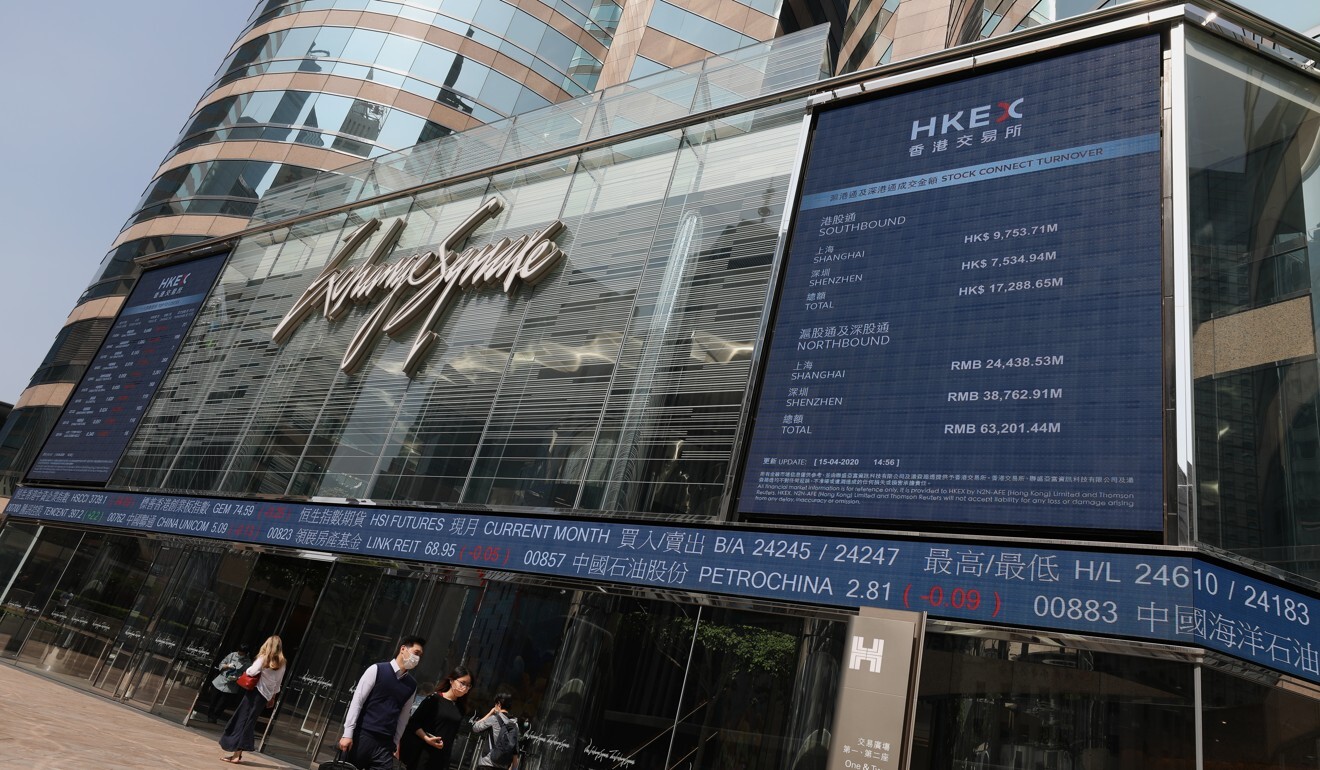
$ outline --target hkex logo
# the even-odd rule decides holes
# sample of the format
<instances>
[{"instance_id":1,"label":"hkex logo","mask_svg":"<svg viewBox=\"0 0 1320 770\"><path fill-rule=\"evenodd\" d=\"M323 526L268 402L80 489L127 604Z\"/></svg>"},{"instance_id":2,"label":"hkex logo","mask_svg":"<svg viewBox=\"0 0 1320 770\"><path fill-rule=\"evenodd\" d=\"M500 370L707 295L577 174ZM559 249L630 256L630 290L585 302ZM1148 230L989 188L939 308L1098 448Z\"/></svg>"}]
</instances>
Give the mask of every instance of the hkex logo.
<instances>
[{"instance_id":1,"label":"hkex logo","mask_svg":"<svg viewBox=\"0 0 1320 770\"><path fill-rule=\"evenodd\" d=\"M923 135L930 137L947 134L951 131L962 131L987 126L992 123L1002 123L1010 119L1021 119L1023 115L1021 109L1025 98L1020 98L1010 101L999 101L994 104L987 104L968 109L913 121L910 140L914 140Z\"/></svg>"}]
</instances>

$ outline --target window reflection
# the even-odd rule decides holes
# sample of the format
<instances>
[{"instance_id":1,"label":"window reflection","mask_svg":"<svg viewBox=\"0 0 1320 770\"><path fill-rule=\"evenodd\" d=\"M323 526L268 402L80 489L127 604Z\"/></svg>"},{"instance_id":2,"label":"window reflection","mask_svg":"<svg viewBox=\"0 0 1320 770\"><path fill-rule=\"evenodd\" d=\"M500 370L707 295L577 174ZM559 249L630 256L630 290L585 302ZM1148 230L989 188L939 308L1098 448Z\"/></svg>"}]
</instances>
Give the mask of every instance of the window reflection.
<instances>
[{"instance_id":1,"label":"window reflection","mask_svg":"<svg viewBox=\"0 0 1320 770\"><path fill-rule=\"evenodd\" d=\"M160 175L146 194L128 225L167 215L198 214L215 214L246 218L252 215L258 198L271 188L309 178L320 172L315 169L295 165L248 161L208 161L172 169Z\"/></svg>"},{"instance_id":2,"label":"window reflection","mask_svg":"<svg viewBox=\"0 0 1320 770\"><path fill-rule=\"evenodd\" d=\"M1204 734L1205 770L1236 770L1240 768L1268 768L1282 770L1309 770L1320 765L1320 704L1300 695L1212 670L1203 672Z\"/></svg>"},{"instance_id":3,"label":"window reflection","mask_svg":"<svg viewBox=\"0 0 1320 770\"><path fill-rule=\"evenodd\" d=\"M217 86L239 79L269 72L325 71L398 85L406 75L436 84L444 78L448 67L435 61L436 55L454 54L439 46L406 37L371 30L339 27L306 27L272 32L244 43L221 65ZM469 39L508 56L538 73L560 72L569 96L582 95L593 88L603 63L551 25L519 9L500 3L473 4L470 13L447 2L441 15L432 14L427 23ZM357 75L353 64L371 67ZM509 110L493 104L495 109L509 115ZM561 78L552 76L547 79L557 83Z\"/></svg>"},{"instance_id":4,"label":"window reflection","mask_svg":"<svg viewBox=\"0 0 1320 770\"><path fill-rule=\"evenodd\" d=\"M1072 770L1141 767L1192 770L1196 761L1192 668L1183 663L1016 642L935 634L928 636L923 656L912 767L924 770Z\"/></svg>"},{"instance_id":5,"label":"window reflection","mask_svg":"<svg viewBox=\"0 0 1320 770\"><path fill-rule=\"evenodd\" d=\"M732 50L754 44L757 40L741 34L716 22L662 0L656 0L647 22L649 27L712 52L718 53Z\"/></svg>"},{"instance_id":6,"label":"window reflection","mask_svg":"<svg viewBox=\"0 0 1320 770\"><path fill-rule=\"evenodd\" d=\"M1188 184L1190 192L1191 306L1194 351L1198 536L1205 542L1305 575L1320 576L1312 551L1320 542L1320 383L1316 358L1316 321L1311 299L1316 287L1320 202L1320 87L1255 58L1248 62L1234 49L1207 36L1195 35L1188 57Z\"/></svg>"}]
</instances>

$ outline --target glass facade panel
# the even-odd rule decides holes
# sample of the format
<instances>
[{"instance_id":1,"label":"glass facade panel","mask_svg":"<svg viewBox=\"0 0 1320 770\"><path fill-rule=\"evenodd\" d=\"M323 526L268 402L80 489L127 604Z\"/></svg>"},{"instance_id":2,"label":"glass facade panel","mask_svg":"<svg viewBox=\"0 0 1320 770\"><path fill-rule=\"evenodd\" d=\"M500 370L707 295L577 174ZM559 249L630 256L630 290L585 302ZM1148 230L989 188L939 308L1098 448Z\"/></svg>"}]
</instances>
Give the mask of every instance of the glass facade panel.
<instances>
[{"instance_id":1,"label":"glass facade panel","mask_svg":"<svg viewBox=\"0 0 1320 770\"><path fill-rule=\"evenodd\" d=\"M1320 705L1313 699L1259 682L1251 681L1213 670L1205 670L1203 674L1204 770L1239 770L1247 768L1301 770L1320 766Z\"/></svg>"},{"instance_id":2,"label":"glass facade panel","mask_svg":"<svg viewBox=\"0 0 1320 770\"><path fill-rule=\"evenodd\" d=\"M16 658L24 643L49 607L60 608L60 599L52 600L64 569L69 565L83 537L83 533L69 530L42 527L35 536L36 542L22 559L19 571L13 575L6 589L0 617L0 639L4 642L3 653L6 658Z\"/></svg>"},{"instance_id":3,"label":"glass facade panel","mask_svg":"<svg viewBox=\"0 0 1320 770\"><path fill-rule=\"evenodd\" d=\"M800 106L766 110L743 118L642 140L446 190L296 227L287 237L253 239L240 245L198 325L208 331L189 344L119 469L122 483L199 491L358 497L435 505L461 503L561 509L614 509L715 517L722 498L797 136ZM563 267L536 287L512 297L474 291L452 306L444 320L443 343L411 380L398 373L416 330L380 341L364 370L350 377L338 372L339 359L371 308L352 310L338 323L310 320L281 348L269 344L269 333L351 229L369 217L407 217L400 254L432 248L489 194L505 200L506 213L480 242L531 232L558 218L567 225L559 243L569 254ZM269 373L263 378L234 375L255 366Z\"/></svg>"},{"instance_id":4,"label":"glass facade panel","mask_svg":"<svg viewBox=\"0 0 1320 770\"><path fill-rule=\"evenodd\" d=\"M183 166L160 175L126 226L164 215L195 214L222 214L235 217L250 217L255 210L257 199L272 187L290 183L316 175L317 170L301 166L253 161L217 160ZM384 149L353 140L355 154L383 153ZM282 129L267 129L261 136L282 141L295 131ZM299 143L313 143L306 140L312 132L298 131ZM414 135L418 132L419 118L408 127ZM350 141L341 137L335 142Z\"/></svg>"},{"instance_id":5,"label":"glass facade panel","mask_svg":"<svg viewBox=\"0 0 1320 770\"><path fill-rule=\"evenodd\" d=\"M729 51L751 45L757 42L754 38L750 38L707 18L661 0L656 0L647 23L649 27L714 53Z\"/></svg>"},{"instance_id":6,"label":"glass facade panel","mask_svg":"<svg viewBox=\"0 0 1320 770\"><path fill-rule=\"evenodd\" d=\"M44 443L44 438L56 423L62 411L61 407L30 408L15 410L0 429L0 458L8 462L7 468L14 469L0 475L0 496L11 496L22 472L36 457ZM86 364L44 367L35 374L29 386L41 383L46 372L53 376L60 374L71 376L74 380L80 375Z\"/></svg>"},{"instance_id":7,"label":"glass facade panel","mask_svg":"<svg viewBox=\"0 0 1320 770\"><path fill-rule=\"evenodd\" d=\"M407 37L377 31L339 27L301 27L260 36L244 44L223 64L216 87L246 77L275 72L327 72L399 86L404 73L436 85L447 80L448 66L427 66L435 54L455 54L440 46ZM599 58L583 49L557 29L534 16L499 2L480 6L480 17L471 27L469 15L451 11L446 3L444 15L429 14L423 21L472 40L524 64L537 73L557 72L560 76L546 75L552 83L567 82L565 89L570 95L579 95L593 88L602 64ZM577 22L586 29L599 30L598 25L580 17ZM417 58L422 49L433 53L426 58Z\"/></svg>"},{"instance_id":8,"label":"glass facade panel","mask_svg":"<svg viewBox=\"0 0 1320 770\"><path fill-rule=\"evenodd\" d=\"M677 722L664 766L804 768L823 770L825 757L814 745L813 731L803 734L803 727L822 726L796 723L806 699L830 697L803 685L813 681L814 668L804 653L804 629L825 630L800 618L727 610L703 609L694 616L673 618L658 629L652 626L657 645L667 642L687 652L688 663ZM836 633L829 636L838 645L829 651L842 656L843 639ZM827 708L830 700L813 705Z\"/></svg>"},{"instance_id":9,"label":"glass facade panel","mask_svg":"<svg viewBox=\"0 0 1320 770\"><path fill-rule=\"evenodd\" d=\"M46 608L18 651L18 659L70 679L89 680L95 677L113 642L128 619L135 599L155 555L155 545L136 538L95 533L82 539L64 567ZM168 645L178 641L176 637L162 635L161 644Z\"/></svg>"},{"instance_id":10,"label":"glass facade panel","mask_svg":"<svg viewBox=\"0 0 1320 770\"><path fill-rule=\"evenodd\" d=\"M635 57L633 66L629 78L631 80L666 71L670 68L659 63L640 55Z\"/></svg>"},{"instance_id":11,"label":"glass facade panel","mask_svg":"<svg viewBox=\"0 0 1320 770\"><path fill-rule=\"evenodd\" d=\"M705 610L680 604L496 583L474 588L416 580L409 621L429 641L416 675L420 682L440 682L456 664L470 669L475 687L460 706L469 714L483 715L496 692L513 695L512 713L520 722L524 737L521 767L539 770L613 767L622 761L639 768L739 766L757 759L760 767L813 770L824 768L820 728L804 730L794 717L809 718L818 698L832 703L834 679L820 676L821 670L836 672L843 641L838 624L764 613ZM387 655L404 619L398 617L392 633L363 641L347 670L354 672ZM462 730L453 750L450 767L470 767L483 743ZM342 721L334 721L316 759L330 758ZM814 751L791 751L789 745L805 734ZM280 716L272 736L282 728L286 717Z\"/></svg>"},{"instance_id":12,"label":"glass facade panel","mask_svg":"<svg viewBox=\"0 0 1320 770\"><path fill-rule=\"evenodd\" d=\"M912 768L924 770L1028 770L1123 770L1133 767L1190 770L1196 766L1193 667L1183 663L1052 646L938 634L928 636L923 656Z\"/></svg>"},{"instance_id":13,"label":"glass facade panel","mask_svg":"<svg viewBox=\"0 0 1320 770\"><path fill-rule=\"evenodd\" d=\"M1191 299L1196 411L1197 533L1202 541L1313 578L1320 576L1320 383L1317 373L1313 297L1320 272L1316 237L1320 234L1320 176L1315 159L1320 148L1320 86L1199 33L1191 37L1187 65Z\"/></svg>"},{"instance_id":14,"label":"glass facade panel","mask_svg":"<svg viewBox=\"0 0 1320 770\"><path fill-rule=\"evenodd\" d=\"M332 147L336 135L368 140L379 149L388 150L415 144L428 122L421 118L377 103L330 94L295 91L255 92L221 100L228 105L223 112L210 112L195 119L188 132L205 132L205 141L219 141L243 138L243 132L249 132L249 138L258 138L252 131L257 126L271 126L258 135L263 139ZM182 175L203 173L192 170L205 165L200 164L165 172L143 199L146 204L168 195L171 189L183 186ZM380 122L385 114L394 114L409 125L405 131L403 125L390 135L400 145L391 145L380 140ZM365 157L367 150L353 152Z\"/></svg>"}]
</instances>

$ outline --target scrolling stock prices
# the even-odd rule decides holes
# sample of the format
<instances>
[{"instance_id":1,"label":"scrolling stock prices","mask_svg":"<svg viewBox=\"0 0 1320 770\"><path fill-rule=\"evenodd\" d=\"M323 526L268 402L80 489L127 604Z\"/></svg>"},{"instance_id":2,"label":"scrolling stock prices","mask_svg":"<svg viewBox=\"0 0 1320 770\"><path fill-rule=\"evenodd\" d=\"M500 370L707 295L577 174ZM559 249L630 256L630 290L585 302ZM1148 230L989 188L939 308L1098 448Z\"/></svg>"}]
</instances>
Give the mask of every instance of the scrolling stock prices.
<instances>
[{"instance_id":1,"label":"scrolling stock prices","mask_svg":"<svg viewBox=\"0 0 1320 770\"><path fill-rule=\"evenodd\" d=\"M18 489L7 513L16 517L98 524L115 527L421 561L486 570L517 572L673 589L685 589L824 605L919 610L947 619L1015 625L1196 644L1320 683L1320 647L1313 632L1314 599L1187 553L1030 548L969 541L913 541L817 536L788 536L733 529L689 528L468 514L423 513L396 509L271 503L228 499L181 498L26 487Z\"/></svg>"}]
</instances>

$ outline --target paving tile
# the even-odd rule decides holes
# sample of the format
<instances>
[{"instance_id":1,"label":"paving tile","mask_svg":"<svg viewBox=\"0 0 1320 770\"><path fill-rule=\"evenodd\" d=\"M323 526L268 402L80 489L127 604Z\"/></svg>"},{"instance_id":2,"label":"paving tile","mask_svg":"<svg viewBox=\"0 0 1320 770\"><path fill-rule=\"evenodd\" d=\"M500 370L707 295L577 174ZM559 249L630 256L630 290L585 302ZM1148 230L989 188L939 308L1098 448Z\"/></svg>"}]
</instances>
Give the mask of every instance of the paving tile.
<instances>
[{"instance_id":1,"label":"paving tile","mask_svg":"<svg viewBox=\"0 0 1320 770\"><path fill-rule=\"evenodd\" d=\"M218 760L226 753L219 748L212 734L198 732L118 702L65 685L7 663L0 663L0 768L23 768L27 770L213 770L232 766ZM243 767L259 770L288 770L299 767L257 753L245 753Z\"/></svg>"}]
</instances>

